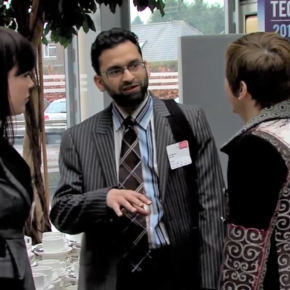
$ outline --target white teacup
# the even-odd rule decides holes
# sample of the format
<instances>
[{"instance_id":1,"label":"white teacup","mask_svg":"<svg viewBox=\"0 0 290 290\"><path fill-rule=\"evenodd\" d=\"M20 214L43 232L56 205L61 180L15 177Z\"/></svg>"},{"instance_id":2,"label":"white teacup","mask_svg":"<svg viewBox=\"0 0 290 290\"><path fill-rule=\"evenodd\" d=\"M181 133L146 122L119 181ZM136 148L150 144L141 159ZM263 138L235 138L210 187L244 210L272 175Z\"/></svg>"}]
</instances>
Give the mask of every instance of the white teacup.
<instances>
[{"instance_id":1,"label":"white teacup","mask_svg":"<svg viewBox=\"0 0 290 290\"><path fill-rule=\"evenodd\" d=\"M47 276L42 273L38 273L34 272L32 274L36 290L44 290L49 284L47 277Z\"/></svg>"},{"instance_id":2,"label":"white teacup","mask_svg":"<svg viewBox=\"0 0 290 290\"><path fill-rule=\"evenodd\" d=\"M28 244L32 245L32 238L28 236L24 236L25 243Z\"/></svg>"},{"instance_id":3,"label":"white teacup","mask_svg":"<svg viewBox=\"0 0 290 290\"><path fill-rule=\"evenodd\" d=\"M37 267L33 267L32 270L33 273L43 273L47 278L48 282L54 281L54 280L58 279L59 275L59 271L55 269L51 269L53 268L49 266L35 266Z\"/></svg>"},{"instance_id":4,"label":"white teacup","mask_svg":"<svg viewBox=\"0 0 290 290\"><path fill-rule=\"evenodd\" d=\"M32 241L31 237L27 236L24 236L24 238L27 250L31 250L32 246Z\"/></svg>"},{"instance_id":5,"label":"white teacup","mask_svg":"<svg viewBox=\"0 0 290 290\"><path fill-rule=\"evenodd\" d=\"M52 237L56 237L63 238L64 242L64 245L63 250L66 250L69 246L69 241L66 239L65 234L64 234L60 232L44 232L42 235L42 239L50 238Z\"/></svg>"},{"instance_id":6,"label":"white teacup","mask_svg":"<svg viewBox=\"0 0 290 290\"><path fill-rule=\"evenodd\" d=\"M52 267L53 270L57 270L60 271L66 267L66 263L63 261L62 261L55 259L48 259L44 260L38 261L38 265L41 266L47 266Z\"/></svg>"},{"instance_id":7,"label":"white teacup","mask_svg":"<svg viewBox=\"0 0 290 290\"><path fill-rule=\"evenodd\" d=\"M59 232L45 232L42 234L42 238L53 237L60 237L65 238L65 235L63 233Z\"/></svg>"},{"instance_id":8,"label":"white teacup","mask_svg":"<svg viewBox=\"0 0 290 290\"><path fill-rule=\"evenodd\" d=\"M61 237L57 237L58 236L54 237L46 237L42 239L42 245L44 253L55 253L62 252L65 246L65 243L63 238Z\"/></svg>"},{"instance_id":9,"label":"white teacup","mask_svg":"<svg viewBox=\"0 0 290 290\"><path fill-rule=\"evenodd\" d=\"M72 265L74 265L74 273L77 279L78 279L79 273L79 264L80 263L76 262Z\"/></svg>"}]
</instances>

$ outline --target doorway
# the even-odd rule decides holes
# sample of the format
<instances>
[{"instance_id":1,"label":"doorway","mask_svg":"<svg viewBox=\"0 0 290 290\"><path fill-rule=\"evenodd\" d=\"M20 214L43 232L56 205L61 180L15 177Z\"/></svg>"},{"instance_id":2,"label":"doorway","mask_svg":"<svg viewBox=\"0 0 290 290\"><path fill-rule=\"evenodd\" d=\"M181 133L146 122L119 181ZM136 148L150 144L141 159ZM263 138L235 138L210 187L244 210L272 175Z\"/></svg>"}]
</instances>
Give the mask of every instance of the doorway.
<instances>
[{"instance_id":1,"label":"doorway","mask_svg":"<svg viewBox=\"0 0 290 290\"><path fill-rule=\"evenodd\" d=\"M257 32L258 30L258 22L257 9L258 11L257 4L257 0L248 0L246 1L240 1L239 8L239 29L240 33L250 33Z\"/></svg>"}]
</instances>

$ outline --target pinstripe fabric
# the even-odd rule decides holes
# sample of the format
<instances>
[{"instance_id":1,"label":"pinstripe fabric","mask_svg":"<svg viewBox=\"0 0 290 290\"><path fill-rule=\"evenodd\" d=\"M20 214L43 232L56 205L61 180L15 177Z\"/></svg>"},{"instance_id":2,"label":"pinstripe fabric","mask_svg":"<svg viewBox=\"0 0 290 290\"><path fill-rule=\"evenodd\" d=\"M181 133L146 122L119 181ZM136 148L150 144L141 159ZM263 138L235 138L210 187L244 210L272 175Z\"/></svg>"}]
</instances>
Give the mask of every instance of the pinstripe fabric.
<instances>
[{"instance_id":1,"label":"pinstripe fabric","mask_svg":"<svg viewBox=\"0 0 290 290\"><path fill-rule=\"evenodd\" d=\"M110 188L118 185L117 180L111 107L110 107L80 124L66 131L61 144L59 163L61 177L57 191L53 199L50 217L56 228L63 232L73 234L85 232L82 249L79 285L80 290L113 290L116 281L116 262L118 258L114 250L114 240L111 236L114 229L114 215L106 206L106 194ZM217 283L221 261L222 246L224 235L224 228L221 218L224 214L223 185L222 174L217 152L209 127L202 110L198 107L180 105L192 127L200 148L196 162L200 201L202 208L200 215L200 228L201 244L200 255L202 271L202 288L215 289ZM159 186L164 212L164 218L171 245L177 248L183 247L191 231L189 200L183 170L178 169L171 172L166 152L166 146L175 142L172 135L167 118L169 113L163 101L154 98L154 124L156 135L156 145L159 174Z\"/></svg>"},{"instance_id":2,"label":"pinstripe fabric","mask_svg":"<svg viewBox=\"0 0 290 290\"><path fill-rule=\"evenodd\" d=\"M200 252L202 280L202 288L211 289L216 288L221 262L222 248L225 232L223 223L221 219L225 212L225 205L223 193L224 182L217 151L211 132L204 113L200 107L180 105L183 111L193 129L197 142L200 147L196 164L198 179L198 194L200 197L200 203L202 207L199 226L201 238L201 248ZM172 240L173 233L169 236L171 244L178 244L178 240L183 237L185 232L190 231L186 226L186 221L190 215L187 205L189 201L185 198L183 202L180 195L174 194L177 192L186 192L187 186L183 181L185 177L182 170L172 171L168 176L169 166L168 158L163 146L174 143L173 137L166 116L170 115L164 104L157 100L155 100L156 131L157 145L158 167L163 168L160 174L160 187L162 195L162 200L167 203L173 208L176 215L172 222L171 226L168 230L174 229L176 232L174 236L176 240ZM167 201L166 200L170 195L171 199Z\"/></svg>"}]
</instances>

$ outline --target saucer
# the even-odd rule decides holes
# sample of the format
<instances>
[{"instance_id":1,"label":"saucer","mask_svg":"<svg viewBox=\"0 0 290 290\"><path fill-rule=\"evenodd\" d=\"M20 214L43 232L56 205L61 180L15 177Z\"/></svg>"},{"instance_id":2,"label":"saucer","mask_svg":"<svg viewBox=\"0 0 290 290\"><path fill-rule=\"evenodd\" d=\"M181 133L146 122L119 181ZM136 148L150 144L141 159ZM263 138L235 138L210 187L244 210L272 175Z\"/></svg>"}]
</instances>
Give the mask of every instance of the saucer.
<instances>
[{"instance_id":1,"label":"saucer","mask_svg":"<svg viewBox=\"0 0 290 290\"><path fill-rule=\"evenodd\" d=\"M81 243L76 241L71 240L69 241L71 246L81 247Z\"/></svg>"},{"instance_id":2,"label":"saucer","mask_svg":"<svg viewBox=\"0 0 290 290\"><path fill-rule=\"evenodd\" d=\"M72 247L74 251L75 253L76 251L77 256L80 256L81 251L81 247L76 246L78 245L73 245L73 247Z\"/></svg>"},{"instance_id":3,"label":"saucer","mask_svg":"<svg viewBox=\"0 0 290 290\"><path fill-rule=\"evenodd\" d=\"M66 247L68 248L61 250L63 251L55 252L45 253L42 248L36 248L34 249L34 253L38 256L42 256L44 258L48 258L52 256L56 256L59 255L64 256L71 252L72 250L72 248L70 247Z\"/></svg>"},{"instance_id":4,"label":"saucer","mask_svg":"<svg viewBox=\"0 0 290 290\"><path fill-rule=\"evenodd\" d=\"M48 290L54 289L54 285L51 284L49 285L43 289Z\"/></svg>"},{"instance_id":5,"label":"saucer","mask_svg":"<svg viewBox=\"0 0 290 290\"><path fill-rule=\"evenodd\" d=\"M78 278L73 274L75 273L70 273L68 274L63 278L71 282L78 282Z\"/></svg>"}]
</instances>

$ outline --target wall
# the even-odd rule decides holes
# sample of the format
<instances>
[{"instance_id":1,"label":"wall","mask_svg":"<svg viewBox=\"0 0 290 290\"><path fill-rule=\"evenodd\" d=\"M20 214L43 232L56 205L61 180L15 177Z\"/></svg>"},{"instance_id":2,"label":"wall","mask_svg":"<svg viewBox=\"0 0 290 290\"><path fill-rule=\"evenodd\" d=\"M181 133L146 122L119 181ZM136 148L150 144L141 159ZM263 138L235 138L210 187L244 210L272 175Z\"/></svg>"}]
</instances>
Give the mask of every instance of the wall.
<instances>
[{"instance_id":1,"label":"wall","mask_svg":"<svg viewBox=\"0 0 290 290\"><path fill-rule=\"evenodd\" d=\"M199 105L204 109L215 139L218 149L235 133L241 128L243 124L239 117L233 113L230 105L224 90L225 69L224 56L228 44L241 36L238 34L229 34L227 35L203 36L196 36L182 37L180 41L179 81L179 85L180 97L183 103L187 105ZM227 159L224 153L219 153L222 165L224 174L226 177Z\"/></svg>"}]
</instances>

